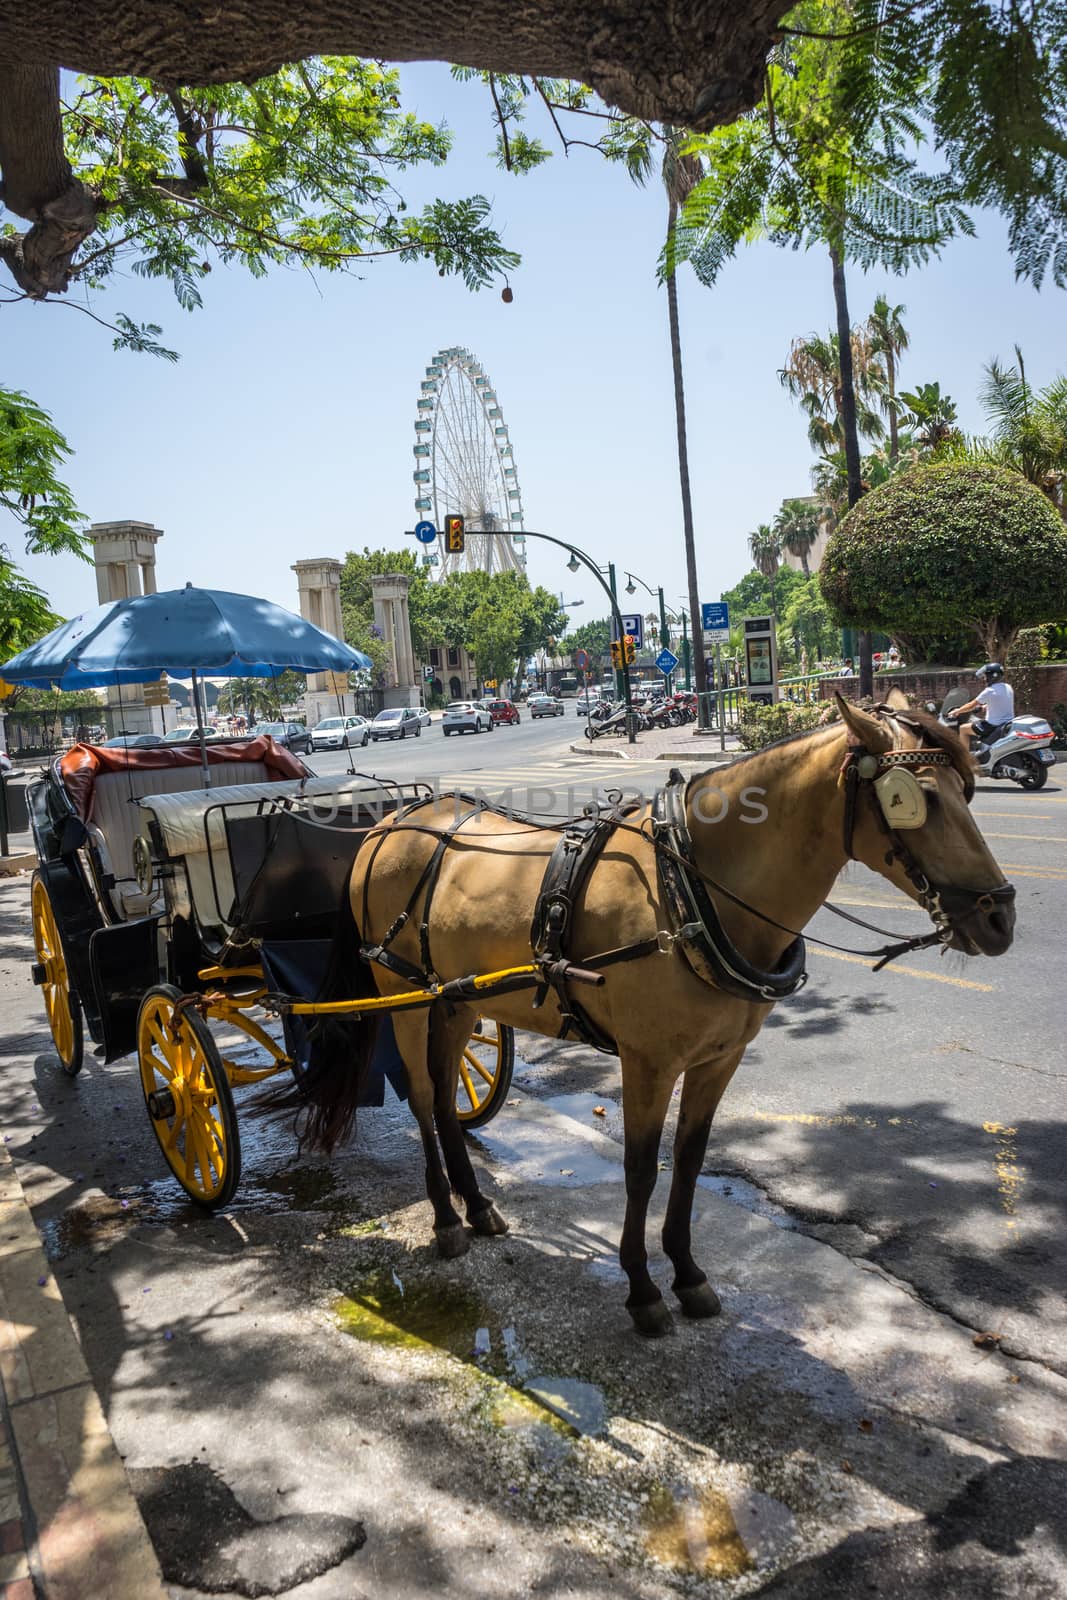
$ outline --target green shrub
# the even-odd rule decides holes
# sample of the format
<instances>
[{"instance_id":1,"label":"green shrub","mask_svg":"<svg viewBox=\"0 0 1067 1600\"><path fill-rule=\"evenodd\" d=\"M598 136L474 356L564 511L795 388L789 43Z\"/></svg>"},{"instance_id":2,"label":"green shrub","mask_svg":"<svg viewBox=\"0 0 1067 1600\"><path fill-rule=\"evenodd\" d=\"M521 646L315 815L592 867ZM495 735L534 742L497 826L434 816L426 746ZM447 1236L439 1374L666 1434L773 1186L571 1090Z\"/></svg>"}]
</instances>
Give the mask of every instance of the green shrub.
<instances>
[{"instance_id":1,"label":"green shrub","mask_svg":"<svg viewBox=\"0 0 1067 1600\"><path fill-rule=\"evenodd\" d=\"M815 727L827 714L830 709L828 703L796 704L786 700L769 705L748 702L742 707L738 724L738 735L745 750L757 750L778 739Z\"/></svg>"},{"instance_id":2,"label":"green shrub","mask_svg":"<svg viewBox=\"0 0 1067 1600\"><path fill-rule=\"evenodd\" d=\"M881 629L900 639L951 633L964 626L973 634L986 658L1003 659L1020 629L1062 617L1067 609L1067 528L1047 498L1016 471L1003 467L951 463L920 467L902 474L864 496L829 539L819 574L821 589L836 621L850 626Z\"/></svg>"}]
</instances>

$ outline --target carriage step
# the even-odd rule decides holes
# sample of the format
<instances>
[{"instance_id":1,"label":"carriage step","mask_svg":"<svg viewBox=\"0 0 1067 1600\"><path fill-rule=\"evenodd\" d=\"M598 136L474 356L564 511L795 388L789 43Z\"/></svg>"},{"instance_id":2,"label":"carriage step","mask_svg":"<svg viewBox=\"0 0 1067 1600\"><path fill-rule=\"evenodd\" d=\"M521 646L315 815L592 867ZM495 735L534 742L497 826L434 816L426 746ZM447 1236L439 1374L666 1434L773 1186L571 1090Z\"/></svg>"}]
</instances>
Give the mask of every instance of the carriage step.
<instances>
[{"instance_id":1,"label":"carriage step","mask_svg":"<svg viewBox=\"0 0 1067 1600\"><path fill-rule=\"evenodd\" d=\"M47 975L46 966L42 963L33 963L30 968L31 980L35 986L40 986L45 983Z\"/></svg>"},{"instance_id":2,"label":"carriage step","mask_svg":"<svg viewBox=\"0 0 1067 1600\"><path fill-rule=\"evenodd\" d=\"M169 1089L151 1092L147 1097L147 1103L150 1116L155 1120L166 1119L175 1116L176 1106L173 1095Z\"/></svg>"}]
</instances>

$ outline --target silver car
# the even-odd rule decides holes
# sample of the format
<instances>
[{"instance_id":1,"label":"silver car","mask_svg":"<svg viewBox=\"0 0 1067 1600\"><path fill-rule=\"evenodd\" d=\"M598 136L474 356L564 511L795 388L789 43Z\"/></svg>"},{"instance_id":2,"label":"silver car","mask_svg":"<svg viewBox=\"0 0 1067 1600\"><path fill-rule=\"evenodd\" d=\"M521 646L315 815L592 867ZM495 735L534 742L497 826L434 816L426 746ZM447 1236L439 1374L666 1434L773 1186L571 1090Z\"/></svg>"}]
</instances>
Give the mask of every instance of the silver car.
<instances>
[{"instance_id":1,"label":"silver car","mask_svg":"<svg viewBox=\"0 0 1067 1600\"><path fill-rule=\"evenodd\" d=\"M487 708L479 703L471 701L455 701L446 706L442 720L442 728L444 736L469 731L476 733L493 731L493 719Z\"/></svg>"},{"instance_id":2,"label":"silver car","mask_svg":"<svg viewBox=\"0 0 1067 1600\"><path fill-rule=\"evenodd\" d=\"M310 738L311 751L331 749L350 748L355 746L366 747L369 740L369 723L361 715L329 717L323 720L313 729Z\"/></svg>"},{"instance_id":3,"label":"silver car","mask_svg":"<svg viewBox=\"0 0 1067 1600\"><path fill-rule=\"evenodd\" d=\"M563 700L555 696L547 694L537 694L529 697L528 706L532 719L549 716L565 716L565 706Z\"/></svg>"}]
</instances>

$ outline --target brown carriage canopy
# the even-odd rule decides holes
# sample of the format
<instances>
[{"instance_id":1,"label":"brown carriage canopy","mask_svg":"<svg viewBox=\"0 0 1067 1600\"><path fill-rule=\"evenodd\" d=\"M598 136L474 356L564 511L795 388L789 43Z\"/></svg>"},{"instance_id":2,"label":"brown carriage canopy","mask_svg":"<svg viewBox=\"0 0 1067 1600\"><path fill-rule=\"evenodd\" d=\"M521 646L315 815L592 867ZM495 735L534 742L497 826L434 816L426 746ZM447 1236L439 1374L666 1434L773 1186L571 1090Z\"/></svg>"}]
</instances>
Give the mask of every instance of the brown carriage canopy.
<instances>
[{"instance_id":1,"label":"brown carriage canopy","mask_svg":"<svg viewBox=\"0 0 1067 1600\"><path fill-rule=\"evenodd\" d=\"M199 743L141 747L101 746L89 744L74 744L59 761L60 777L78 816L84 820L90 817L94 784L98 774L131 770L167 770L202 765L203 757ZM205 744L204 750L209 766L225 763L261 763L267 770L269 782L305 777L307 769L287 748L277 744L270 736L263 735L248 740Z\"/></svg>"}]
</instances>

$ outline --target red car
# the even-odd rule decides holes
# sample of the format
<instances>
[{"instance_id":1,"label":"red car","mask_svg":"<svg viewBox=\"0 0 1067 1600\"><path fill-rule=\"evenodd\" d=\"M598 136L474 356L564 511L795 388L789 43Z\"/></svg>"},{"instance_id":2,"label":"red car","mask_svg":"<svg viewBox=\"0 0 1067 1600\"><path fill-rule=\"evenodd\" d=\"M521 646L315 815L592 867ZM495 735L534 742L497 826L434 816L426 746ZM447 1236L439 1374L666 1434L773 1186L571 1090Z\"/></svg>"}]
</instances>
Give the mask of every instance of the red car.
<instances>
[{"instance_id":1,"label":"red car","mask_svg":"<svg viewBox=\"0 0 1067 1600\"><path fill-rule=\"evenodd\" d=\"M519 724L521 720L518 708L509 700L494 700L485 702L494 724Z\"/></svg>"}]
</instances>

